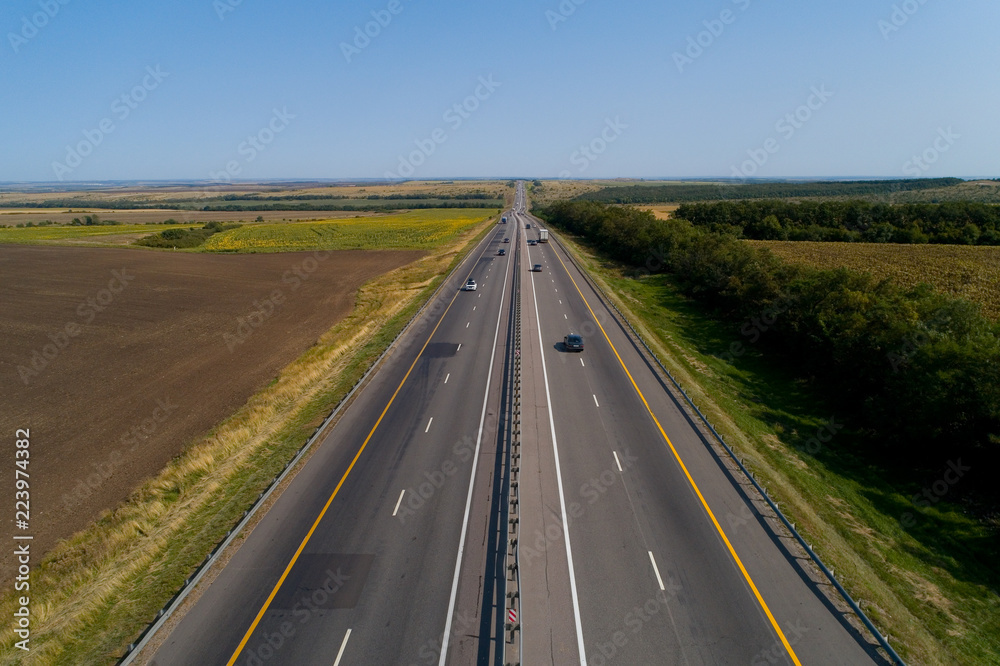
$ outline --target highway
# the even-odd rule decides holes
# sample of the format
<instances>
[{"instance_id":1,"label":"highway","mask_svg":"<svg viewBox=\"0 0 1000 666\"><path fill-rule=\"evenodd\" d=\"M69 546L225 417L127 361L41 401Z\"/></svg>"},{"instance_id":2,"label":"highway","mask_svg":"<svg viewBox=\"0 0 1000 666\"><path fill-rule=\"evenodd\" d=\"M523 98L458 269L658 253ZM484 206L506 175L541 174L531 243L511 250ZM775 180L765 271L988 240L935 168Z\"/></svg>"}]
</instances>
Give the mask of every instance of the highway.
<instances>
[{"instance_id":1,"label":"highway","mask_svg":"<svg viewBox=\"0 0 1000 666\"><path fill-rule=\"evenodd\" d=\"M504 600L492 599L493 575L504 570L491 559L490 536L506 417L501 409L511 298L521 298L523 391L520 529L522 664L880 664L878 657L812 583L809 574L759 516L734 479L554 237L551 242L530 246L541 222L527 214L524 187L520 182L508 225L496 225L449 279L429 306L215 578L203 586L145 663L161 666L187 664L439 664L504 663L494 628ZM567 333L584 335L584 352L568 353L560 344ZM515 250L520 254L521 292L512 294ZM477 291L460 290L469 276L479 282Z\"/></svg>"},{"instance_id":2,"label":"highway","mask_svg":"<svg viewBox=\"0 0 1000 666\"><path fill-rule=\"evenodd\" d=\"M148 662L159 666L201 664L437 664L450 608L455 606L453 591L474 468L484 448L496 440L497 414L487 409L498 400L493 378L502 360L502 329L509 305L513 253L499 257L505 227L497 224L458 269L373 378L218 575L200 594ZM462 615L449 632L469 632L471 620ZM460 290L468 276L479 282L477 291Z\"/></svg>"},{"instance_id":3,"label":"highway","mask_svg":"<svg viewBox=\"0 0 1000 666\"><path fill-rule=\"evenodd\" d=\"M560 606L571 605L582 630L577 647L589 663L653 664L780 663L863 664L877 659L815 588L752 509L723 465L717 459L599 297L555 241L524 247L526 265L542 264L523 288L524 309L534 314L539 344L550 401L546 410L540 394L534 413L539 422L551 411L551 423L535 423L534 431L549 430L561 474L560 516L552 516L551 523L569 528L522 532L522 548L566 549L565 561L572 561L576 596ZM565 352L560 342L567 333L583 334L586 347L583 353ZM537 237L538 218L515 214L520 225L532 224L524 241ZM531 644L531 606L523 609L525 645ZM533 654L525 647L524 664L545 661L542 649ZM522 555L525 577L542 558ZM555 514L554 504L543 509ZM525 417L525 431L533 428Z\"/></svg>"}]
</instances>

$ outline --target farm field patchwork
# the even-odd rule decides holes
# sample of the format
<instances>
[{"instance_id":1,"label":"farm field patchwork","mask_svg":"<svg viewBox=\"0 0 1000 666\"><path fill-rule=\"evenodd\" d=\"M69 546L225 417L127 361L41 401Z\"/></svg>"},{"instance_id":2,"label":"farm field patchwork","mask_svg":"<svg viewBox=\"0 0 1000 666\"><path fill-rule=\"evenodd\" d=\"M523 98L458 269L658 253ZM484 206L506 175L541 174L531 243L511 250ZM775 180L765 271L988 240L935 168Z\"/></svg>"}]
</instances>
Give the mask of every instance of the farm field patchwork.
<instances>
[{"instance_id":1,"label":"farm field patchwork","mask_svg":"<svg viewBox=\"0 0 1000 666\"><path fill-rule=\"evenodd\" d=\"M945 293L975 302L982 306L984 314L994 319L1000 319L1000 247L945 245L914 245L789 241L745 241L760 247L767 248L786 261L827 269L842 267L869 273L878 278L891 278L900 285L910 286L926 282Z\"/></svg>"},{"instance_id":2,"label":"farm field patchwork","mask_svg":"<svg viewBox=\"0 0 1000 666\"><path fill-rule=\"evenodd\" d=\"M48 220L57 225L67 225L75 218L96 214L103 219L113 220L123 225L143 225L158 224L173 218L181 225L202 225L210 221L229 222L254 222L258 216L267 222L292 222L306 220L324 220L332 218L350 218L377 214L367 211L217 211L158 209L119 210L105 209L39 209L0 209L0 238L4 231L15 232L1 228L31 222L35 224Z\"/></svg>"}]
</instances>

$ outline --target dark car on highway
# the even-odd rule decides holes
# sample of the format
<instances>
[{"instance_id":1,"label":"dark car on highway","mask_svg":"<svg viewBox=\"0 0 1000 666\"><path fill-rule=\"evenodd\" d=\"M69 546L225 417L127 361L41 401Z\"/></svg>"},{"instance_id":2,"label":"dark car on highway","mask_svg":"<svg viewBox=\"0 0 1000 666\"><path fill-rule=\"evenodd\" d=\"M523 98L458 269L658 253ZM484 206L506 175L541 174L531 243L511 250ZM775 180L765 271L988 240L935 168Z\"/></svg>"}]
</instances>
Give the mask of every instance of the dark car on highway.
<instances>
[{"instance_id":1,"label":"dark car on highway","mask_svg":"<svg viewBox=\"0 0 1000 666\"><path fill-rule=\"evenodd\" d=\"M503 248L502 248L498 250L498 255L500 256L504 256L506 252L507 251Z\"/></svg>"},{"instance_id":2,"label":"dark car on highway","mask_svg":"<svg viewBox=\"0 0 1000 666\"><path fill-rule=\"evenodd\" d=\"M564 347L566 351L577 351L582 352L584 348L584 343L583 338L579 335L571 334L564 337Z\"/></svg>"}]
</instances>

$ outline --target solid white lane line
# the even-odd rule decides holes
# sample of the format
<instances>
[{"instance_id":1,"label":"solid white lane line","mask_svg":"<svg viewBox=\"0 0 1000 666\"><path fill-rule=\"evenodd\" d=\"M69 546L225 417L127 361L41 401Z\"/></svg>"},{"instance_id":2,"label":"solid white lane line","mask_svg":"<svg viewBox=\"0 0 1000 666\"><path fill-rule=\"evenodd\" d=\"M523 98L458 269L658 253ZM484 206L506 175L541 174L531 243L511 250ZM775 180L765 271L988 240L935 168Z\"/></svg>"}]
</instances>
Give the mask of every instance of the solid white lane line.
<instances>
[{"instance_id":1,"label":"solid white lane line","mask_svg":"<svg viewBox=\"0 0 1000 666\"><path fill-rule=\"evenodd\" d=\"M623 472L623 469L616 451L613 451L613 453L617 467L619 472Z\"/></svg>"},{"instance_id":2,"label":"solid white lane line","mask_svg":"<svg viewBox=\"0 0 1000 666\"><path fill-rule=\"evenodd\" d=\"M505 270L505 277L498 312L491 355L489 364L478 432L462 525L461 534L457 554L450 597L442 640L442 646L440 655L439 666L446 665L450 637L457 596L461 566L467 535L477 469L488 404L493 367L496 353L508 279L512 264L509 256ZM564 513L563 520L567 521Z\"/></svg>"},{"instance_id":3,"label":"solid white lane line","mask_svg":"<svg viewBox=\"0 0 1000 666\"><path fill-rule=\"evenodd\" d=\"M342 658L349 638L351 633L351 629L348 629L345 636L333 666L339 666L340 662Z\"/></svg>"},{"instance_id":4,"label":"solid white lane line","mask_svg":"<svg viewBox=\"0 0 1000 666\"><path fill-rule=\"evenodd\" d=\"M655 560L652 551L648 551L649 557L661 591L665 591L665 587L663 582Z\"/></svg>"},{"instance_id":5,"label":"solid white lane line","mask_svg":"<svg viewBox=\"0 0 1000 666\"><path fill-rule=\"evenodd\" d=\"M394 517L396 516L402 500L405 493L405 489L403 489L400 494L394 509L392 516Z\"/></svg>"},{"instance_id":6,"label":"solid white lane line","mask_svg":"<svg viewBox=\"0 0 1000 666\"><path fill-rule=\"evenodd\" d=\"M427 433L433 421L433 417L430 417L429 421L426 428L425 429L425 433Z\"/></svg>"},{"instance_id":7,"label":"solid white lane line","mask_svg":"<svg viewBox=\"0 0 1000 666\"><path fill-rule=\"evenodd\" d=\"M445 378L444 383L447 384L450 377L450 373L448 373Z\"/></svg>"},{"instance_id":8,"label":"solid white lane line","mask_svg":"<svg viewBox=\"0 0 1000 666\"><path fill-rule=\"evenodd\" d=\"M545 390L546 400L556 470L562 525L565 526L563 532L566 550L571 595L580 661L581 666L585 666L587 662L579 603L569 529L569 524L567 512L555 426L545 358L545 345L543 341L540 318L538 312L537 293L534 287L534 281L530 279L535 314L536 318ZM444 666L443 660L439 666Z\"/></svg>"},{"instance_id":9,"label":"solid white lane line","mask_svg":"<svg viewBox=\"0 0 1000 666\"><path fill-rule=\"evenodd\" d=\"M594 401L596 406L599 408L599 404L595 394L593 394Z\"/></svg>"}]
</instances>

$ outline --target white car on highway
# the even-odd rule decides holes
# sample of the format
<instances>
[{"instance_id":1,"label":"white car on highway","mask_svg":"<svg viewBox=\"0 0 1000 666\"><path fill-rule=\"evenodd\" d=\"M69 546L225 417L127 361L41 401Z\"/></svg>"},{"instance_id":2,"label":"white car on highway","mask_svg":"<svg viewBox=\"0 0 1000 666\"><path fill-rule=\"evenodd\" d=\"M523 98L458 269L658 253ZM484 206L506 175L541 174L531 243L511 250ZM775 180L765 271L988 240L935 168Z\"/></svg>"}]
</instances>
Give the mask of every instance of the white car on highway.
<instances>
[{"instance_id":1,"label":"white car on highway","mask_svg":"<svg viewBox=\"0 0 1000 666\"><path fill-rule=\"evenodd\" d=\"M468 291L477 291L477 285L476 281L470 278L467 282L463 288L463 290Z\"/></svg>"}]
</instances>

